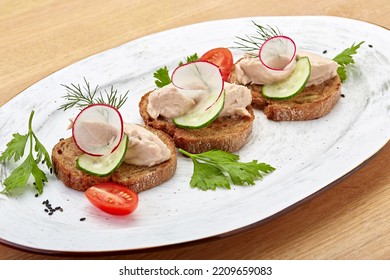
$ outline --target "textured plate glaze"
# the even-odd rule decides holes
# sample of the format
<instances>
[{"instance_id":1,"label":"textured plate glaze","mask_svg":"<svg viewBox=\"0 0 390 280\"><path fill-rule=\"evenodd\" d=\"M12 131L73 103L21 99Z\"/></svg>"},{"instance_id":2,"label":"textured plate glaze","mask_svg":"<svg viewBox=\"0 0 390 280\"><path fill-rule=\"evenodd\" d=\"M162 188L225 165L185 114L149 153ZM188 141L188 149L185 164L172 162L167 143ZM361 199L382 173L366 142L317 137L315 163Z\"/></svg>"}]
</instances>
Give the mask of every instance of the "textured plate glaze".
<instances>
[{"instance_id":1,"label":"textured plate glaze","mask_svg":"<svg viewBox=\"0 0 390 280\"><path fill-rule=\"evenodd\" d=\"M331 58L355 42L366 41L355 57L356 64L349 68L348 80L341 86L344 96L330 114L318 120L302 122L269 122L261 112L257 112L252 135L249 143L239 153L243 161L257 159L271 164L278 169L251 187L234 187L230 190L202 191L188 187L193 165L189 160L179 155L177 172L172 179L158 187L140 194L140 206L134 214L126 217L113 217L100 212L87 202L82 193L68 189L53 175L49 175L49 181L42 196L35 198L33 191L11 197L0 195L0 240L4 243L33 251L48 252L97 252L122 251L177 244L219 235L236 230L266 219L317 192L357 167L383 147L390 138L390 54L388 50L390 43L390 32L378 26L350 19L331 17L258 17L207 22L178 28L142 38L90 57L61 70L40 81L24 91L0 108L1 129L0 150L4 150L6 144L15 132L25 133L30 110L36 110L33 126L37 134L49 151L60 138L71 136L67 130L68 118L75 116L76 111L58 111L65 91L61 84L83 83L83 76L93 85L99 84L102 89L114 85L121 93L130 90L130 98L121 110L126 121L141 123L138 111L138 102L142 94L154 88L152 73L166 64L171 70L183 58L195 52L201 54L213 47L234 45L235 37L254 33L252 20L264 25L277 26L285 34L295 39L298 47L318 53ZM65 210L48 216L41 202L47 198L54 206L60 206ZM12 164L1 167L2 178L8 174ZM239 58L242 53L234 51L235 59Z\"/></svg>"}]
</instances>

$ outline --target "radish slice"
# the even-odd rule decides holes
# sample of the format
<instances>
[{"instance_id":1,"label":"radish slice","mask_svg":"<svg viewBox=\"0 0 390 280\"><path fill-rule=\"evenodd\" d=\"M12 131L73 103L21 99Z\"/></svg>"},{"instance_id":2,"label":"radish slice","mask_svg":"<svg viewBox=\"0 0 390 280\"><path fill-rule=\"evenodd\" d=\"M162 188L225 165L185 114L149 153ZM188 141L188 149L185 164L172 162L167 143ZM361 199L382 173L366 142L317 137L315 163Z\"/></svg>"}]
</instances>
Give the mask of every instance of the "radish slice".
<instances>
[{"instance_id":1,"label":"radish slice","mask_svg":"<svg viewBox=\"0 0 390 280\"><path fill-rule=\"evenodd\" d=\"M82 110L75 119L72 130L72 134L74 141L80 150L87 154L94 156L103 156L112 153L119 145L122 139L123 133L123 120L121 115L117 109L107 104L93 104Z\"/></svg>"},{"instance_id":2,"label":"radish slice","mask_svg":"<svg viewBox=\"0 0 390 280\"><path fill-rule=\"evenodd\" d=\"M171 78L172 84L182 93L192 98L203 101L198 103L197 110L207 110L219 99L222 94L224 86L224 83L221 72L218 66L208 61L194 61L177 67L174 71Z\"/></svg>"},{"instance_id":3,"label":"radish slice","mask_svg":"<svg viewBox=\"0 0 390 280\"><path fill-rule=\"evenodd\" d=\"M295 57L296 53L296 46L293 40L286 36L275 36L266 40L262 45L259 52L259 58L261 63L268 68L272 70L278 70L276 71L284 70L284 68L292 62Z\"/></svg>"}]
</instances>

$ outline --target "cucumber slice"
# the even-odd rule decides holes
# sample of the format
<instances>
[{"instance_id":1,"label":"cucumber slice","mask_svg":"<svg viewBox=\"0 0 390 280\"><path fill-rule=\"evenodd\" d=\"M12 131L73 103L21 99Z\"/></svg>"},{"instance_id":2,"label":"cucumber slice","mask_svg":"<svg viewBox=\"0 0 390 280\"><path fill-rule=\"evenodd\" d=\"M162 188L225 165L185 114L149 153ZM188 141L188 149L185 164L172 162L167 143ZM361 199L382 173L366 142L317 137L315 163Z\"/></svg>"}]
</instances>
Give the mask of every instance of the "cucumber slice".
<instances>
[{"instance_id":1,"label":"cucumber slice","mask_svg":"<svg viewBox=\"0 0 390 280\"><path fill-rule=\"evenodd\" d=\"M124 134L122 141L114 152L110 154L98 157L85 154L82 155L77 158L76 163L77 168L89 174L101 177L109 175L115 171L120 165L124 160L128 145L128 137Z\"/></svg>"},{"instance_id":2,"label":"cucumber slice","mask_svg":"<svg viewBox=\"0 0 390 280\"><path fill-rule=\"evenodd\" d=\"M292 97L296 95L304 89L309 79L311 71L311 66L308 57L301 57L297 62L293 72L290 77L283 81L269 85L264 85L262 88L262 94L266 97L272 99L287 99Z\"/></svg>"},{"instance_id":3,"label":"cucumber slice","mask_svg":"<svg viewBox=\"0 0 390 280\"><path fill-rule=\"evenodd\" d=\"M223 108L224 102L224 83L221 72L218 66L210 62L204 61L196 61L181 65L174 70L171 80L175 87L184 94L190 95L194 93L201 93L204 100L200 101L192 111L185 115L173 119L173 123L180 128L195 129L205 127L215 120Z\"/></svg>"},{"instance_id":4,"label":"cucumber slice","mask_svg":"<svg viewBox=\"0 0 390 280\"><path fill-rule=\"evenodd\" d=\"M198 110L192 113L177 117L173 119L175 125L180 128L193 129L197 129L205 127L212 123L218 116L222 111L224 106L225 98L225 93L224 89L222 93L219 97L214 104L207 108L204 106L199 106ZM208 101L204 102L205 105L211 103ZM212 95L209 99L215 98Z\"/></svg>"}]
</instances>

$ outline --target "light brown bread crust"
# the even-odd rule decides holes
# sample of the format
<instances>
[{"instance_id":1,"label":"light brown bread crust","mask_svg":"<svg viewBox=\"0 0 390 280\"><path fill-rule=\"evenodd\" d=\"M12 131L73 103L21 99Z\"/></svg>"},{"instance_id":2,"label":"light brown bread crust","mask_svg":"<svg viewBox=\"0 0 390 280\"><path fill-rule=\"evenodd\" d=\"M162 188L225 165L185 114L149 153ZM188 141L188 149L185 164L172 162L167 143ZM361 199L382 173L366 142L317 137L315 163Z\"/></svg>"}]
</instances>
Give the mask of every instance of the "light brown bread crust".
<instances>
[{"instance_id":1,"label":"light brown bread crust","mask_svg":"<svg viewBox=\"0 0 390 280\"><path fill-rule=\"evenodd\" d=\"M337 74L335 77L321 84L307 87L297 95L287 100L272 100L263 96L261 92L262 85L252 84L246 86L251 90L252 98L252 106L263 111L267 118L276 121L297 121L317 119L329 113L339 100L341 95L341 82L339 77ZM236 82L236 77L234 67L230 79L232 83Z\"/></svg>"},{"instance_id":2,"label":"light brown bread crust","mask_svg":"<svg viewBox=\"0 0 390 280\"><path fill-rule=\"evenodd\" d=\"M238 150L246 144L252 131L252 125L255 117L252 107L248 105L247 109L250 114L248 117L220 117L207 127L199 129L184 129L178 128L169 120L160 117L154 120L148 113L147 110L149 92L141 98L139 105L140 114L146 125L150 126L168 133L172 138L177 148L181 148L191 153L199 153L215 149L220 149L225 151L234 152Z\"/></svg>"},{"instance_id":3,"label":"light brown bread crust","mask_svg":"<svg viewBox=\"0 0 390 280\"><path fill-rule=\"evenodd\" d=\"M172 177L176 171L177 157L175 145L170 137L162 131L151 128L146 128L159 136L171 151L171 159L155 166L149 167L131 165L124 163L112 174L104 177L92 176L76 168L76 158L81 155L82 151L78 149L71 137L60 141L53 147L52 154L53 170L57 177L68 187L76 190L83 191L96 184L106 182L115 182L125 186L137 193L144 191L159 185Z\"/></svg>"}]
</instances>

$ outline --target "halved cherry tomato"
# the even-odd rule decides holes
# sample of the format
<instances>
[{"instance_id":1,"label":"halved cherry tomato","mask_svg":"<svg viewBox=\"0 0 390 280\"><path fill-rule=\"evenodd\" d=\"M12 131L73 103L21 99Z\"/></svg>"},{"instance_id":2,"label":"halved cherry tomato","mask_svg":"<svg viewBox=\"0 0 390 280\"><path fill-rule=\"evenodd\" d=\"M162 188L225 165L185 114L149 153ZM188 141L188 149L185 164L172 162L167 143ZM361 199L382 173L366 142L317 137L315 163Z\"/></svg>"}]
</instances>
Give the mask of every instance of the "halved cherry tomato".
<instances>
[{"instance_id":1,"label":"halved cherry tomato","mask_svg":"<svg viewBox=\"0 0 390 280\"><path fill-rule=\"evenodd\" d=\"M110 182L105 183L101 183L93 186L86 190L85 194L89 201L98 208L107 213L115 215L127 215L133 212L137 208L138 204L138 195L134 192L127 188L121 185Z\"/></svg>"},{"instance_id":2,"label":"halved cherry tomato","mask_svg":"<svg viewBox=\"0 0 390 280\"><path fill-rule=\"evenodd\" d=\"M233 56L230 50L229 49L220 47L221 48L215 48L208 51L204 54L203 54L199 60L211 62L218 66L221 71L224 81L228 81L233 65Z\"/></svg>"}]
</instances>

